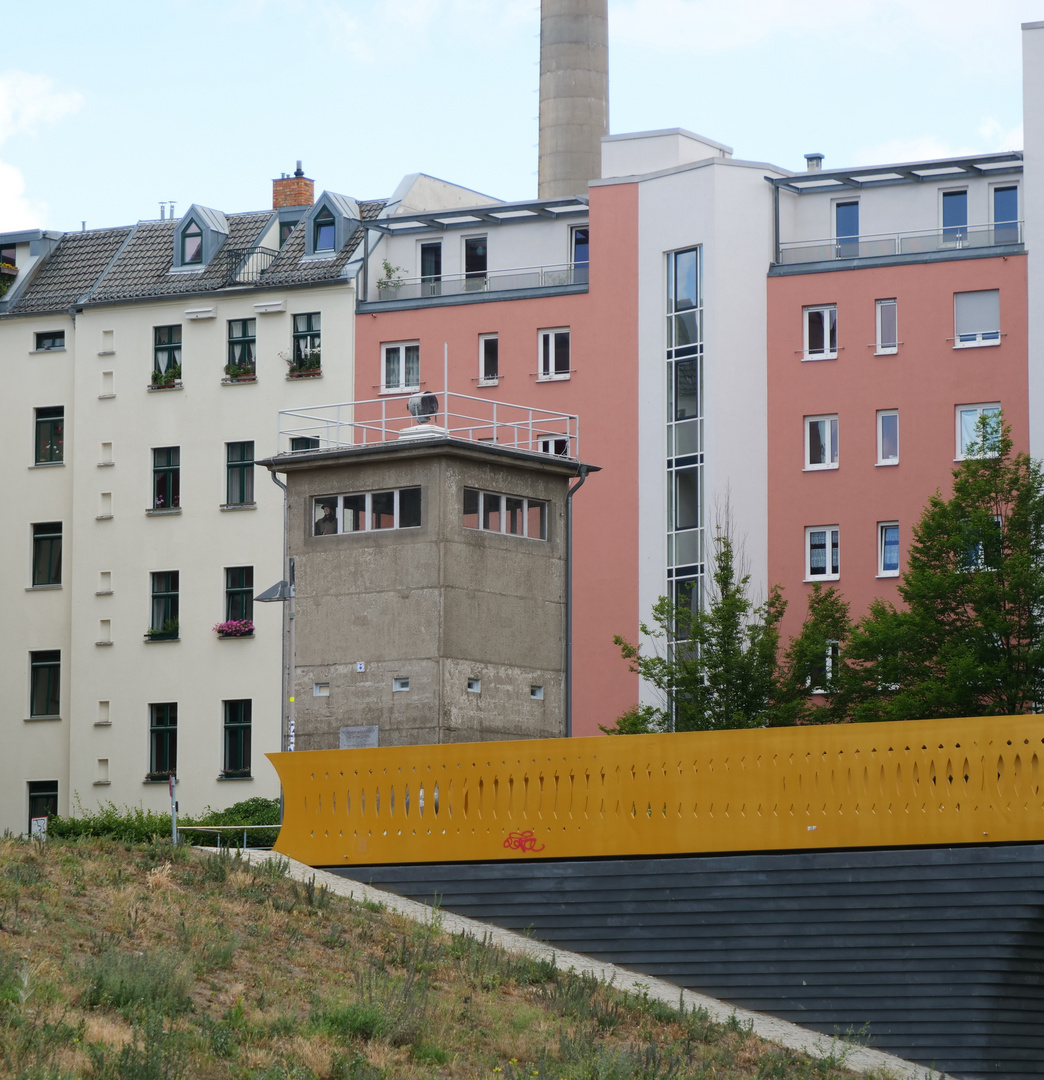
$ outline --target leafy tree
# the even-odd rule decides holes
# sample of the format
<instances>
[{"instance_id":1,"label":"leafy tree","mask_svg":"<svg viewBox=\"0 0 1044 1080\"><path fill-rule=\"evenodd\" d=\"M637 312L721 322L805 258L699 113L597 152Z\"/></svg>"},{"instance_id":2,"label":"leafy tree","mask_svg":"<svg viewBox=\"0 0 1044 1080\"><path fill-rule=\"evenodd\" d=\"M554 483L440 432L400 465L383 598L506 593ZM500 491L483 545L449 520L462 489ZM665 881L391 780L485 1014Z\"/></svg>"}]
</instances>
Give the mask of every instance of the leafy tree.
<instances>
[{"instance_id":1,"label":"leafy tree","mask_svg":"<svg viewBox=\"0 0 1044 1080\"><path fill-rule=\"evenodd\" d=\"M1034 711L1044 699L1044 477L1040 463L1013 451L1009 430L996 415L980 419L978 454L955 467L952 498L933 495L916 527L899 591L906 610L878 600L853 632L845 652L843 702L854 720L881 720L954 716L1019 714Z\"/></svg>"},{"instance_id":2,"label":"leafy tree","mask_svg":"<svg viewBox=\"0 0 1044 1080\"><path fill-rule=\"evenodd\" d=\"M600 730L607 735L619 735L657 733L667 730L665 724L666 718L662 711L650 705L635 704L619 716L611 726L599 725Z\"/></svg>"},{"instance_id":3,"label":"leafy tree","mask_svg":"<svg viewBox=\"0 0 1044 1080\"><path fill-rule=\"evenodd\" d=\"M645 714L645 722L658 722L663 730L708 730L765 726L770 719L779 636L778 626L786 605L779 590L773 588L766 603L756 606L748 595L749 575L738 576L734 547L727 534L715 538L716 551L710 600L705 608L673 603L668 597L661 597L652 611L654 628L641 623L641 633L657 642L652 654L618 636L613 639L634 671L659 691L663 705Z\"/></svg>"},{"instance_id":4,"label":"leafy tree","mask_svg":"<svg viewBox=\"0 0 1044 1080\"><path fill-rule=\"evenodd\" d=\"M807 614L800 633L791 640L784 653L779 667L776 703L771 724L777 726L814 723L831 723L843 720L842 705L845 696L841 693L844 682L841 656L852 629L849 606L837 588L816 583L809 594Z\"/></svg>"}]
</instances>

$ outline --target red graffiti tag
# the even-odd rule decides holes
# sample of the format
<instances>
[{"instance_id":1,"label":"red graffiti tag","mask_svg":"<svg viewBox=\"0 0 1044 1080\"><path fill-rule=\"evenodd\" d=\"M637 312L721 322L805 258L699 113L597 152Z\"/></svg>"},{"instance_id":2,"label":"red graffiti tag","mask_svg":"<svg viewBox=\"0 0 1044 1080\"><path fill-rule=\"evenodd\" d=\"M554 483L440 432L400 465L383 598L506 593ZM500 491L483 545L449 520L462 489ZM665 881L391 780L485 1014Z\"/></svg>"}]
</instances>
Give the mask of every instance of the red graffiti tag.
<instances>
[{"instance_id":1,"label":"red graffiti tag","mask_svg":"<svg viewBox=\"0 0 1044 1080\"><path fill-rule=\"evenodd\" d=\"M516 850L524 852L539 852L545 849L545 844L538 844L533 830L511 832L503 843L503 847L510 850Z\"/></svg>"}]
</instances>

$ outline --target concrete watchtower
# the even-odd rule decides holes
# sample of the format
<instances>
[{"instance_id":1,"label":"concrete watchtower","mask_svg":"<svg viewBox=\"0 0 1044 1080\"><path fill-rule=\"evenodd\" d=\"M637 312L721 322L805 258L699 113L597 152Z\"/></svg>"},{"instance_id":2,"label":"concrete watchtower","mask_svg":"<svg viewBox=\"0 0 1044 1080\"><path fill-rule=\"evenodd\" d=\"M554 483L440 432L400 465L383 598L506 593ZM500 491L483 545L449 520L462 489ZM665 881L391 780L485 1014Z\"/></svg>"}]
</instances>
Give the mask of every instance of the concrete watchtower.
<instances>
[{"instance_id":1,"label":"concrete watchtower","mask_svg":"<svg viewBox=\"0 0 1044 1080\"><path fill-rule=\"evenodd\" d=\"M294 677L296 750L563 736L565 732L566 525L568 485L582 467L574 459L441 435L282 455L263 463L286 476L288 505L288 553L294 560L296 575Z\"/></svg>"}]
</instances>

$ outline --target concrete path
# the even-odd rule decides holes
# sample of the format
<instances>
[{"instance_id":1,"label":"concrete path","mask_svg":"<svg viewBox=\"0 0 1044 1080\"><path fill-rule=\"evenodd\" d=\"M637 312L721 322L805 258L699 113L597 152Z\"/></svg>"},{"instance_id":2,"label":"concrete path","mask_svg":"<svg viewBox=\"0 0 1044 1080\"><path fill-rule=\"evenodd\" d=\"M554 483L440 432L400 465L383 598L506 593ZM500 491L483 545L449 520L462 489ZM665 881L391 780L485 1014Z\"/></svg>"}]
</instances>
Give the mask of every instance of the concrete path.
<instances>
[{"instance_id":1,"label":"concrete path","mask_svg":"<svg viewBox=\"0 0 1044 1080\"><path fill-rule=\"evenodd\" d=\"M618 989L649 996L675 1006L682 1000L687 1009L702 1008L716 1021L723 1022L733 1015L744 1025L749 1024L756 1035L779 1045L814 1056L843 1055L845 1067L860 1072L882 1074L906 1080L953 1080L947 1076L883 1052L831 1038L769 1015L736 1007L690 990L682 990L674 984L578 954L565 951L489 924L440 910L439 916L443 930L449 934L463 934L486 939L508 951L541 959L553 959L560 969L591 975ZM421 923L429 923L433 912L429 906L338 875L314 869L289 858L289 877L306 882L314 873L316 884L324 884L331 893L361 901L378 901L388 909ZM243 856L253 862L283 857L274 852L248 849Z\"/></svg>"}]
</instances>

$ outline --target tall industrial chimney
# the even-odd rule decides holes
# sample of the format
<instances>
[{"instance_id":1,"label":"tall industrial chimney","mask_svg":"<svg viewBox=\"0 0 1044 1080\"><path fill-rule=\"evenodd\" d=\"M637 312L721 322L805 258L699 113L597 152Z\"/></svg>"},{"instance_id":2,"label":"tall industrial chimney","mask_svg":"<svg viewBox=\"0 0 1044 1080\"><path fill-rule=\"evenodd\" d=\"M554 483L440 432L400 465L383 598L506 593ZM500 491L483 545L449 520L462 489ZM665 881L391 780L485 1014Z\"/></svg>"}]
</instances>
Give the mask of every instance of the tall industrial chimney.
<instances>
[{"instance_id":1,"label":"tall industrial chimney","mask_svg":"<svg viewBox=\"0 0 1044 1080\"><path fill-rule=\"evenodd\" d=\"M601 138L608 133L608 0L541 0L541 35L538 198L550 198L587 193L588 181L601 176Z\"/></svg>"}]
</instances>

